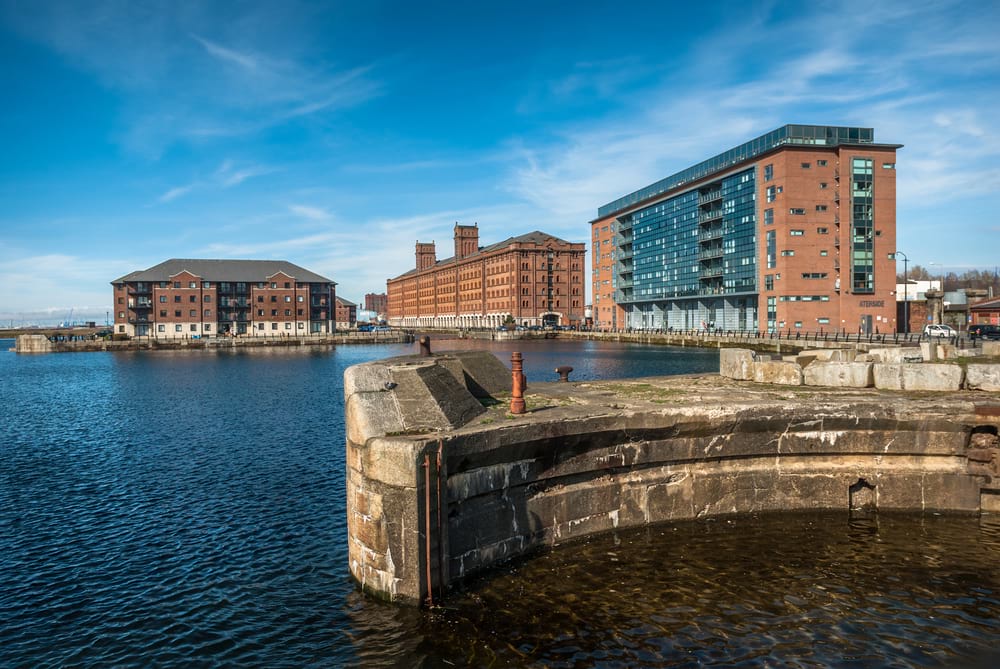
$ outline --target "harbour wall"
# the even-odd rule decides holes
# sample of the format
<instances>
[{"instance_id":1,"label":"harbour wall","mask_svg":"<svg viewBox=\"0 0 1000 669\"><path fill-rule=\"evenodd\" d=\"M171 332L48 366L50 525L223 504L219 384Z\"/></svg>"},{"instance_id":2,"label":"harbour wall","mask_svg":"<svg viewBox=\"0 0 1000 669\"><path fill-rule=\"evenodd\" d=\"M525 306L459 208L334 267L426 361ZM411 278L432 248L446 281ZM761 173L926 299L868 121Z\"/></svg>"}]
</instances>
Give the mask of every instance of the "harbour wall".
<instances>
[{"instance_id":1,"label":"harbour wall","mask_svg":"<svg viewBox=\"0 0 1000 669\"><path fill-rule=\"evenodd\" d=\"M162 339L137 337L125 340L120 340L86 337L56 340L43 335L23 334L16 337L14 350L18 353L46 353L145 350L222 350L267 347L328 346L360 344L413 343L413 334L404 331L385 333L370 333L348 332L338 334L295 337L241 337L182 338Z\"/></svg>"},{"instance_id":2,"label":"harbour wall","mask_svg":"<svg viewBox=\"0 0 1000 669\"><path fill-rule=\"evenodd\" d=\"M1000 512L1000 395L979 391L928 393L857 388L786 387L713 375L601 382L533 384L526 396L528 413L513 416L507 408L511 374L491 353L468 351L422 358L398 358L350 367L345 374L347 433L347 504L350 571L365 592L404 604L434 604L456 582L513 558L596 533L663 522L727 515L811 509Z\"/></svg>"}]
</instances>

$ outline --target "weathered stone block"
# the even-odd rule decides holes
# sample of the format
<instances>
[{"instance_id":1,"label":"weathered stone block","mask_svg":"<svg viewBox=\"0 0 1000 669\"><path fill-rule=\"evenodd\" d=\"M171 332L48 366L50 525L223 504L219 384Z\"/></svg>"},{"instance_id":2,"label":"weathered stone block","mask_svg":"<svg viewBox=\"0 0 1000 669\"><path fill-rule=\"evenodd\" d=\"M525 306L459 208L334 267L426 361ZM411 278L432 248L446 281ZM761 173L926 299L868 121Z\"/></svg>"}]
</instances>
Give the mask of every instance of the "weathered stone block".
<instances>
[{"instance_id":1,"label":"weathered stone block","mask_svg":"<svg viewBox=\"0 0 1000 669\"><path fill-rule=\"evenodd\" d=\"M982 341L982 348L984 356L1000 356L1000 341Z\"/></svg>"},{"instance_id":2,"label":"weathered stone block","mask_svg":"<svg viewBox=\"0 0 1000 669\"><path fill-rule=\"evenodd\" d=\"M771 361L769 362L758 362L754 364L754 381L758 383L766 383L782 385L802 385L802 369L797 363L781 361Z\"/></svg>"},{"instance_id":3,"label":"weathered stone block","mask_svg":"<svg viewBox=\"0 0 1000 669\"><path fill-rule=\"evenodd\" d=\"M15 347L16 353L47 353L53 351L53 345L45 335L20 335L16 338Z\"/></svg>"},{"instance_id":4,"label":"weathered stone block","mask_svg":"<svg viewBox=\"0 0 1000 669\"><path fill-rule=\"evenodd\" d=\"M898 364L898 363L922 361L923 357L920 349L916 347L904 347L871 348L869 353L873 358L873 362L888 363Z\"/></svg>"},{"instance_id":5,"label":"weathered stone block","mask_svg":"<svg viewBox=\"0 0 1000 669\"><path fill-rule=\"evenodd\" d=\"M925 361L935 361L937 358L937 344L934 342L921 342L920 345L922 359Z\"/></svg>"},{"instance_id":6,"label":"weathered stone block","mask_svg":"<svg viewBox=\"0 0 1000 669\"><path fill-rule=\"evenodd\" d=\"M969 364L966 371L966 387L971 390L978 390L995 392L1000 391L1000 364Z\"/></svg>"},{"instance_id":7,"label":"weathered stone block","mask_svg":"<svg viewBox=\"0 0 1000 669\"><path fill-rule=\"evenodd\" d=\"M946 343L939 343L937 346L937 358L940 360L953 360L960 356L960 351L954 344Z\"/></svg>"},{"instance_id":8,"label":"weathered stone block","mask_svg":"<svg viewBox=\"0 0 1000 669\"><path fill-rule=\"evenodd\" d=\"M872 364L864 362L817 362L803 369L803 380L805 385L860 388L872 387L874 383Z\"/></svg>"},{"instance_id":9,"label":"weathered stone block","mask_svg":"<svg viewBox=\"0 0 1000 669\"><path fill-rule=\"evenodd\" d=\"M873 374L874 386L879 389L894 390L903 390L903 379L902 370L905 364L901 363L877 363L873 365Z\"/></svg>"},{"instance_id":10,"label":"weathered stone block","mask_svg":"<svg viewBox=\"0 0 1000 669\"><path fill-rule=\"evenodd\" d=\"M753 376L754 354L750 351L745 349L727 348L720 349L720 375L724 377L739 380L752 380Z\"/></svg>"},{"instance_id":11,"label":"weathered stone block","mask_svg":"<svg viewBox=\"0 0 1000 669\"><path fill-rule=\"evenodd\" d=\"M964 375L962 367L955 364L933 363L924 363L922 364L906 364L902 366L902 373L903 389L908 390L945 391L958 391L961 387Z\"/></svg>"}]
</instances>

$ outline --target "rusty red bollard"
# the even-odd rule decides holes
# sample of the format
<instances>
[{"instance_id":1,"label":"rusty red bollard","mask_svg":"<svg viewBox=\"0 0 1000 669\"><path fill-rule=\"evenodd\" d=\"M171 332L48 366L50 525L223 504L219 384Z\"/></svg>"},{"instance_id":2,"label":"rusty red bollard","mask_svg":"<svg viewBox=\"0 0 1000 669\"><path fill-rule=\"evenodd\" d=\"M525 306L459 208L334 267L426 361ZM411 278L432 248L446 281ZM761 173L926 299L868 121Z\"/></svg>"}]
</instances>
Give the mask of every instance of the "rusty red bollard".
<instances>
[{"instance_id":1,"label":"rusty red bollard","mask_svg":"<svg viewBox=\"0 0 1000 669\"><path fill-rule=\"evenodd\" d=\"M560 366L555 368L555 372L560 375L559 382L569 382L569 374L573 371L573 367L569 366Z\"/></svg>"},{"instance_id":2,"label":"rusty red bollard","mask_svg":"<svg viewBox=\"0 0 1000 669\"><path fill-rule=\"evenodd\" d=\"M526 404L523 395L526 383L523 372L522 357L521 352L513 352L511 357L512 369L512 395L510 407L510 413L515 414L522 414L526 412Z\"/></svg>"}]
</instances>

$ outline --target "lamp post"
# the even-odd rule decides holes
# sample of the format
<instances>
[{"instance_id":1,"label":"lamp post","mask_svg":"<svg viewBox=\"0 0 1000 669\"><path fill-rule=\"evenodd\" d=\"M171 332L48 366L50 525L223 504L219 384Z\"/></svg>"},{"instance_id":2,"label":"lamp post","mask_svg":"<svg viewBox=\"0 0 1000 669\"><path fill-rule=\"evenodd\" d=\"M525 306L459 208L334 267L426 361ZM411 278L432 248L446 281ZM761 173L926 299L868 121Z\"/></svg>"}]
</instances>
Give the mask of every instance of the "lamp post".
<instances>
[{"instance_id":1,"label":"lamp post","mask_svg":"<svg viewBox=\"0 0 1000 669\"><path fill-rule=\"evenodd\" d=\"M894 253L894 260L901 256L904 263L904 307L903 311L904 317L904 327L903 334L909 334L909 325L910 325L908 313L908 277L907 272L908 258L905 253L898 251Z\"/></svg>"}]
</instances>

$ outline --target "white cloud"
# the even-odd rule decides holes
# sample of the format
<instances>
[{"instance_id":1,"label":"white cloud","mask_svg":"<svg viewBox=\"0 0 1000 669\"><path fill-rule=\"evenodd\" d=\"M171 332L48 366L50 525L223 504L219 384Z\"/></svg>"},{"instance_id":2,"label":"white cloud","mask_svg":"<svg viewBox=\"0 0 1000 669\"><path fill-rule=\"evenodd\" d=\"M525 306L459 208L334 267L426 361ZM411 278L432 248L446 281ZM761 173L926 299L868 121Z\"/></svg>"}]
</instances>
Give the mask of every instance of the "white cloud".
<instances>
[{"instance_id":1,"label":"white cloud","mask_svg":"<svg viewBox=\"0 0 1000 669\"><path fill-rule=\"evenodd\" d=\"M289 205L288 209L293 213L300 217L315 221L326 221L332 218L330 214L322 208L304 205Z\"/></svg>"}]
</instances>

